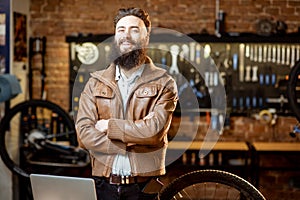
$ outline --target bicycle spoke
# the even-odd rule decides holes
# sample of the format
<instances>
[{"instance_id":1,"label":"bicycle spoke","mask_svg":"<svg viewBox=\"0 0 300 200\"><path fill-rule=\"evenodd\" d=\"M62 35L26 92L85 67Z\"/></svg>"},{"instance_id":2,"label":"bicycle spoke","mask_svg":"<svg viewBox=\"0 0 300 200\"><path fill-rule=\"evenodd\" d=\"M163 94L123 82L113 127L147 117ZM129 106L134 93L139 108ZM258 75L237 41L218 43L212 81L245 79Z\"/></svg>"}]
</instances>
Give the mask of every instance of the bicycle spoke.
<instances>
[{"instance_id":1,"label":"bicycle spoke","mask_svg":"<svg viewBox=\"0 0 300 200\"><path fill-rule=\"evenodd\" d=\"M216 182L214 189L214 194L213 195L214 199L217 197L216 193L217 193L218 182L217 184Z\"/></svg>"},{"instance_id":2,"label":"bicycle spoke","mask_svg":"<svg viewBox=\"0 0 300 200\"><path fill-rule=\"evenodd\" d=\"M183 189L184 196L191 200L193 199L189 194L189 193L184 190Z\"/></svg>"},{"instance_id":3,"label":"bicycle spoke","mask_svg":"<svg viewBox=\"0 0 300 200\"><path fill-rule=\"evenodd\" d=\"M229 199L229 193L230 187L227 186L226 195L227 199Z\"/></svg>"},{"instance_id":4,"label":"bicycle spoke","mask_svg":"<svg viewBox=\"0 0 300 200\"><path fill-rule=\"evenodd\" d=\"M201 198L200 196L201 192L199 194L199 187L197 190L197 185L193 184L192 186L193 192L195 195ZM200 199L199 198L199 200L200 200Z\"/></svg>"}]
</instances>

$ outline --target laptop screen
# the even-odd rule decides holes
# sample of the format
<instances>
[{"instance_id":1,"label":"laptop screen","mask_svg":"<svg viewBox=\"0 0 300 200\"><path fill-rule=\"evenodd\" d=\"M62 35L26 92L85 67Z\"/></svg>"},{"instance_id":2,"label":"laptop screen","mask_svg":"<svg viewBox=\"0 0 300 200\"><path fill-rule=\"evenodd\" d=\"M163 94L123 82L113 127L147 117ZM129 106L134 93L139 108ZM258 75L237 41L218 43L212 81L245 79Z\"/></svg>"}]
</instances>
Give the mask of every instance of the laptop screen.
<instances>
[{"instance_id":1,"label":"laptop screen","mask_svg":"<svg viewBox=\"0 0 300 200\"><path fill-rule=\"evenodd\" d=\"M94 180L90 178L71 177L67 176L60 176L40 174L30 174L30 178L32 190L34 200L86 200L84 199L93 200L97 200Z\"/></svg>"}]
</instances>

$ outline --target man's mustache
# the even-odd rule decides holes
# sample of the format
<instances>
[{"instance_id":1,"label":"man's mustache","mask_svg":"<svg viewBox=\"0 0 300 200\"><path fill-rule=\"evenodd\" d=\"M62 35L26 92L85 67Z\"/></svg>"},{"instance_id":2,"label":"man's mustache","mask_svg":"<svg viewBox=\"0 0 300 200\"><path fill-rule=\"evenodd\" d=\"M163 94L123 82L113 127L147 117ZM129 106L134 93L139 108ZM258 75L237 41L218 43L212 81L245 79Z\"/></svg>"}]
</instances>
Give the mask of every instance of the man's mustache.
<instances>
[{"instance_id":1,"label":"man's mustache","mask_svg":"<svg viewBox=\"0 0 300 200\"><path fill-rule=\"evenodd\" d=\"M135 40L129 39L123 38L125 39L120 39L119 42L119 44L121 44L125 42L135 45L138 43L134 41Z\"/></svg>"}]
</instances>

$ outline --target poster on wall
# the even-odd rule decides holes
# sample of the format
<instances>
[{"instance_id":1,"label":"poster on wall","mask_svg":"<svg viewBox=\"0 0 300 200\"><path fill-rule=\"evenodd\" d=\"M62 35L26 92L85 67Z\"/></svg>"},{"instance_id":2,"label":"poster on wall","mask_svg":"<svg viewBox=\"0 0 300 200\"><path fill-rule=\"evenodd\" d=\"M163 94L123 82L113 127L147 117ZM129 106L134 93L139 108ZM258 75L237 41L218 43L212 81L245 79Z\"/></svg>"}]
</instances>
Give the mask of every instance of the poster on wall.
<instances>
[{"instance_id":1,"label":"poster on wall","mask_svg":"<svg viewBox=\"0 0 300 200\"><path fill-rule=\"evenodd\" d=\"M5 68L6 65L5 60L5 56L0 54L0 74L4 74L6 69Z\"/></svg>"},{"instance_id":2,"label":"poster on wall","mask_svg":"<svg viewBox=\"0 0 300 200\"><path fill-rule=\"evenodd\" d=\"M14 61L26 61L27 57L27 30L26 15L14 12L14 17L13 15L14 21Z\"/></svg>"},{"instance_id":3,"label":"poster on wall","mask_svg":"<svg viewBox=\"0 0 300 200\"><path fill-rule=\"evenodd\" d=\"M0 46L5 46L5 42L6 38L5 39L6 31L6 14L4 13L0 13ZM0 52L0 74L4 74L6 70L5 56L1 50Z\"/></svg>"},{"instance_id":4,"label":"poster on wall","mask_svg":"<svg viewBox=\"0 0 300 200\"><path fill-rule=\"evenodd\" d=\"M6 32L6 14L4 13L0 13L0 46L5 46L5 42L6 38L5 36Z\"/></svg>"}]
</instances>

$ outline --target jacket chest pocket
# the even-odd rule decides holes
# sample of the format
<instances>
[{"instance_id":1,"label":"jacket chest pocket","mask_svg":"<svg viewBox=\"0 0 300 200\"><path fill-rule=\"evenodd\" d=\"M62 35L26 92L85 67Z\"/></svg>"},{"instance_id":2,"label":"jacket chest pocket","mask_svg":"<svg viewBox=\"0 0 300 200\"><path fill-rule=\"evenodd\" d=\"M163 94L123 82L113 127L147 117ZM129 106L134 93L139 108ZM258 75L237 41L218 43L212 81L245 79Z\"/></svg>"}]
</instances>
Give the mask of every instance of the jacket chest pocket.
<instances>
[{"instance_id":1,"label":"jacket chest pocket","mask_svg":"<svg viewBox=\"0 0 300 200\"><path fill-rule=\"evenodd\" d=\"M136 98L135 99L134 107L135 113L139 113L141 116L139 117L143 117L147 115L149 113L147 112L153 111L153 108L158 97L158 87L155 85L152 85L148 86L144 86L139 88L135 93Z\"/></svg>"},{"instance_id":2,"label":"jacket chest pocket","mask_svg":"<svg viewBox=\"0 0 300 200\"><path fill-rule=\"evenodd\" d=\"M154 85L152 86L145 86L138 89L136 93L137 98L151 98L156 96L157 94L157 92L158 88Z\"/></svg>"},{"instance_id":3,"label":"jacket chest pocket","mask_svg":"<svg viewBox=\"0 0 300 200\"><path fill-rule=\"evenodd\" d=\"M93 94L96 100L97 107L98 111L98 115L99 119L108 119L112 117L112 110L110 109L113 109L113 100L115 95L111 88L110 88L103 84L99 84L101 85L96 89L95 90Z\"/></svg>"}]
</instances>

